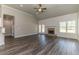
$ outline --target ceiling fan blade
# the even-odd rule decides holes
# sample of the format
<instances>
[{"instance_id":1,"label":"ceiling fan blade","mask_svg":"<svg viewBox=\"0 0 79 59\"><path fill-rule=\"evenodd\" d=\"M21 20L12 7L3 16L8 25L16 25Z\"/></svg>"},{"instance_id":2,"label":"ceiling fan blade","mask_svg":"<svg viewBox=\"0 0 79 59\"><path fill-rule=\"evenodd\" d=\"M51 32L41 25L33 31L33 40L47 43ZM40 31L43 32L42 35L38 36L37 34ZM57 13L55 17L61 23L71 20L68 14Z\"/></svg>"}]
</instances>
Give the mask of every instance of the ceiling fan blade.
<instances>
[{"instance_id":1,"label":"ceiling fan blade","mask_svg":"<svg viewBox=\"0 0 79 59\"><path fill-rule=\"evenodd\" d=\"M39 12L36 12L36 14L39 14Z\"/></svg>"},{"instance_id":2,"label":"ceiling fan blade","mask_svg":"<svg viewBox=\"0 0 79 59\"><path fill-rule=\"evenodd\" d=\"M44 10L40 11L43 12L44 12Z\"/></svg>"},{"instance_id":3,"label":"ceiling fan blade","mask_svg":"<svg viewBox=\"0 0 79 59\"><path fill-rule=\"evenodd\" d=\"M42 7L41 3L40 5L39 3L39 7Z\"/></svg>"},{"instance_id":4,"label":"ceiling fan blade","mask_svg":"<svg viewBox=\"0 0 79 59\"><path fill-rule=\"evenodd\" d=\"M39 8L35 8L33 9L37 9Z\"/></svg>"},{"instance_id":5,"label":"ceiling fan blade","mask_svg":"<svg viewBox=\"0 0 79 59\"><path fill-rule=\"evenodd\" d=\"M48 8L43 8L41 9L46 10Z\"/></svg>"}]
</instances>

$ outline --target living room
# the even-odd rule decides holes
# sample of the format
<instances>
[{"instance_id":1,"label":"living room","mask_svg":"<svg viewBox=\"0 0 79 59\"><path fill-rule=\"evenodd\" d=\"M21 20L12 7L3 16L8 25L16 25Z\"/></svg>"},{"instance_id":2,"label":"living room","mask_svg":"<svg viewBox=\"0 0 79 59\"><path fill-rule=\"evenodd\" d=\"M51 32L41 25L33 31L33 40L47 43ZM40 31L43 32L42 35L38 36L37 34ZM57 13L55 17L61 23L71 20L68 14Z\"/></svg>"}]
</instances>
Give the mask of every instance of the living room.
<instances>
[{"instance_id":1,"label":"living room","mask_svg":"<svg viewBox=\"0 0 79 59\"><path fill-rule=\"evenodd\" d=\"M78 39L79 33L79 25L78 27L79 23L79 12L78 7L79 5L77 4L49 4L51 5L47 4L6 4L4 5L0 5L1 6L0 9L1 14L0 15L1 19L0 17L0 46L1 44L0 53L2 55L9 55L7 54L12 55L74 55L79 54L78 47L79 43Z\"/></svg>"}]
</instances>

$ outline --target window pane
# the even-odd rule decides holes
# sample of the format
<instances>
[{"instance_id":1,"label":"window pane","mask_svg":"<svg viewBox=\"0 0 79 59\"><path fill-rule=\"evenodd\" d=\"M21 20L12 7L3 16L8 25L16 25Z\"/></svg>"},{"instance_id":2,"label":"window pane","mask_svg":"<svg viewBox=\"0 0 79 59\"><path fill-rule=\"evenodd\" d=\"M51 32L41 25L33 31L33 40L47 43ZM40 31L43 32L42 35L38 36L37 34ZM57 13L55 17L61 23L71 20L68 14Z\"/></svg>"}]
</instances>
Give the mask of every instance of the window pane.
<instances>
[{"instance_id":1,"label":"window pane","mask_svg":"<svg viewBox=\"0 0 79 59\"><path fill-rule=\"evenodd\" d=\"M76 26L75 21L68 21L67 24L67 32L70 33L75 33L75 28Z\"/></svg>"},{"instance_id":2,"label":"window pane","mask_svg":"<svg viewBox=\"0 0 79 59\"><path fill-rule=\"evenodd\" d=\"M60 22L60 32L66 32L66 22Z\"/></svg>"},{"instance_id":3,"label":"window pane","mask_svg":"<svg viewBox=\"0 0 79 59\"><path fill-rule=\"evenodd\" d=\"M45 31L45 25L44 24L40 24L39 27L39 33L44 33Z\"/></svg>"},{"instance_id":4,"label":"window pane","mask_svg":"<svg viewBox=\"0 0 79 59\"><path fill-rule=\"evenodd\" d=\"M66 32L66 30L64 29L60 29L60 32Z\"/></svg>"},{"instance_id":5,"label":"window pane","mask_svg":"<svg viewBox=\"0 0 79 59\"><path fill-rule=\"evenodd\" d=\"M60 26L66 27L66 22L60 22Z\"/></svg>"},{"instance_id":6,"label":"window pane","mask_svg":"<svg viewBox=\"0 0 79 59\"><path fill-rule=\"evenodd\" d=\"M75 23L75 21L68 21L67 24L69 26L76 26Z\"/></svg>"},{"instance_id":7,"label":"window pane","mask_svg":"<svg viewBox=\"0 0 79 59\"><path fill-rule=\"evenodd\" d=\"M44 34L45 30L45 26L46 25L42 24L42 31Z\"/></svg>"},{"instance_id":8,"label":"window pane","mask_svg":"<svg viewBox=\"0 0 79 59\"><path fill-rule=\"evenodd\" d=\"M67 30L68 33L75 33L75 30Z\"/></svg>"},{"instance_id":9,"label":"window pane","mask_svg":"<svg viewBox=\"0 0 79 59\"><path fill-rule=\"evenodd\" d=\"M73 26L68 26L67 29L70 30L75 30L75 27Z\"/></svg>"},{"instance_id":10,"label":"window pane","mask_svg":"<svg viewBox=\"0 0 79 59\"><path fill-rule=\"evenodd\" d=\"M39 34L41 31L41 25L39 25Z\"/></svg>"}]
</instances>

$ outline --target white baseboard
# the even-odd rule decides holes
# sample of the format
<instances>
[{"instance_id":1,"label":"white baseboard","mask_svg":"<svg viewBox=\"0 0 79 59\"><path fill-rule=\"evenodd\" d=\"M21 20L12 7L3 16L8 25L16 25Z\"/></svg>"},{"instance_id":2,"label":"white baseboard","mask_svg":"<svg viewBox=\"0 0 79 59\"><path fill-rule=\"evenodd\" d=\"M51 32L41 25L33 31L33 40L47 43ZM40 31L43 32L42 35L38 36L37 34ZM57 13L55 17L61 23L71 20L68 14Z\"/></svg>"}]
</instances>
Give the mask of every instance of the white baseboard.
<instances>
[{"instance_id":1,"label":"white baseboard","mask_svg":"<svg viewBox=\"0 0 79 59\"><path fill-rule=\"evenodd\" d=\"M77 37L73 37L63 36L64 35L60 36L62 35L58 35L56 36L66 38L75 39L79 39Z\"/></svg>"},{"instance_id":2,"label":"white baseboard","mask_svg":"<svg viewBox=\"0 0 79 59\"><path fill-rule=\"evenodd\" d=\"M39 33L31 33L33 34L29 34L21 35L15 36L15 38L18 38L26 36L38 34Z\"/></svg>"}]
</instances>

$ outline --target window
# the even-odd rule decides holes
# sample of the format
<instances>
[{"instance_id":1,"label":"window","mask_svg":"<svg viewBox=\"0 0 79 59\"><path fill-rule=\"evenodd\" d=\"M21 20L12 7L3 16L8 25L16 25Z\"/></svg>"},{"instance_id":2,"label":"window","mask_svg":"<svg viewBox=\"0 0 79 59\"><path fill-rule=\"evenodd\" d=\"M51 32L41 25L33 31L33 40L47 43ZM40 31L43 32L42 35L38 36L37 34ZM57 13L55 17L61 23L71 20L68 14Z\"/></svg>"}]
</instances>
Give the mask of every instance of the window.
<instances>
[{"instance_id":1,"label":"window","mask_svg":"<svg viewBox=\"0 0 79 59\"><path fill-rule=\"evenodd\" d=\"M70 21L60 22L60 32L73 33L77 32L76 31L76 24L74 20L72 21Z\"/></svg>"},{"instance_id":2,"label":"window","mask_svg":"<svg viewBox=\"0 0 79 59\"><path fill-rule=\"evenodd\" d=\"M75 21L68 21L67 24L67 32L70 33L75 33L75 29L76 31L75 27L76 27Z\"/></svg>"},{"instance_id":3,"label":"window","mask_svg":"<svg viewBox=\"0 0 79 59\"><path fill-rule=\"evenodd\" d=\"M45 31L45 25L44 24L40 24L39 27L39 33L44 33Z\"/></svg>"},{"instance_id":4,"label":"window","mask_svg":"<svg viewBox=\"0 0 79 59\"><path fill-rule=\"evenodd\" d=\"M41 25L39 25L39 34L41 31Z\"/></svg>"},{"instance_id":5,"label":"window","mask_svg":"<svg viewBox=\"0 0 79 59\"><path fill-rule=\"evenodd\" d=\"M60 22L60 32L66 32L66 22Z\"/></svg>"}]
</instances>

